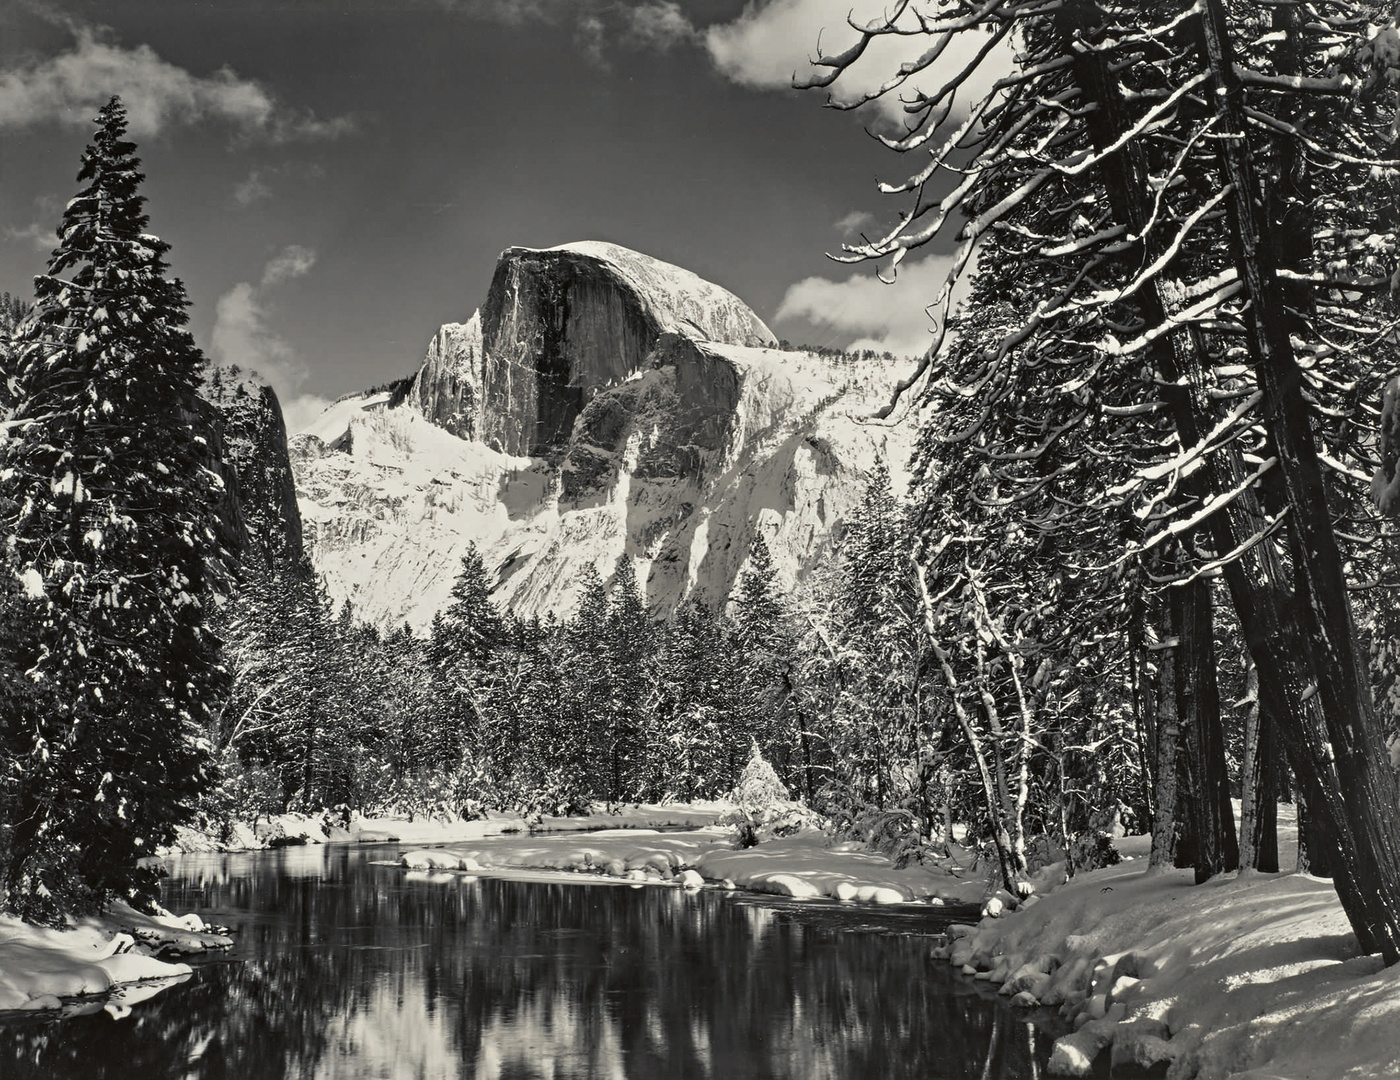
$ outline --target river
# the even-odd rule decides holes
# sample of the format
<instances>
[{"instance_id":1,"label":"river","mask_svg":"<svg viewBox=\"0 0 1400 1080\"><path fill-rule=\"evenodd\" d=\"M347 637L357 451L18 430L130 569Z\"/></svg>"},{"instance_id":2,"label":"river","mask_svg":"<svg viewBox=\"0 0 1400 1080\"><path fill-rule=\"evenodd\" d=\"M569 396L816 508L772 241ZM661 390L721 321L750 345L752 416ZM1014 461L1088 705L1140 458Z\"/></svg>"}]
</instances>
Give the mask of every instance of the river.
<instances>
[{"instance_id":1,"label":"river","mask_svg":"<svg viewBox=\"0 0 1400 1080\"><path fill-rule=\"evenodd\" d=\"M773 900L720 892L407 872L393 865L395 845L336 845L231 855L184 856L173 861L163 900L172 911L193 911L234 931L235 948L197 963L194 976L115 1019L107 1013L0 1027L0 1076L8 1080L126 1078L294 1078L428 1080L441 1077L792 1080L926 1078L1013 1080L1041 1077L1051 1040L996 999L928 960L930 935L943 928L926 912Z\"/></svg>"}]
</instances>

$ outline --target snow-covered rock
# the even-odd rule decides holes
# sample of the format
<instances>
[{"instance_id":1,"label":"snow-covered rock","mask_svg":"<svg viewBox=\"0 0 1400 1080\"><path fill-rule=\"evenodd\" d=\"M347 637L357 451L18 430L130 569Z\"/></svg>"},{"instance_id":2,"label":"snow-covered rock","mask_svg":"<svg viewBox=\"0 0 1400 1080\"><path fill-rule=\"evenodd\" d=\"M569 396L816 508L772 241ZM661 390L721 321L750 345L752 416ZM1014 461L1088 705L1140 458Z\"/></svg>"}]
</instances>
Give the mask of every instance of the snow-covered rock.
<instances>
[{"instance_id":1,"label":"snow-covered rock","mask_svg":"<svg viewBox=\"0 0 1400 1080\"><path fill-rule=\"evenodd\" d=\"M1088 1076L1094 1069L1094 1062L1113 1043L1116 1025L1113 1021L1100 1019L1086 1023L1075 1032L1059 1039L1055 1042L1047 1067L1051 1075L1075 1077Z\"/></svg>"},{"instance_id":2,"label":"snow-covered rock","mask_svg":"<svg viewBox=\"0 0 1400 1080\"><path fill-rule=\"evenodd\" d=\"M60 1008L65 998L105 994L125 986L127 1004L155 990L153 986L144 991L132 985L150 980L168 980L189 976L191 969L187 964L166 962L153 955L157 951L197 952L229 947L231 939L209 931L197 915L178 917L159 911L154 915L136 911L124 902L113 903L103 915L87 917L68 929L60 930L33 926L8 916L0 917L0 1010L43 1010Z\"/></svg>"},{"instance_id":3,"label":"snow-covered rock","mask_svg":"<svg viewBox=\"0 0 1400 1080\"><path fill-rule=\"evenodd\" d=\"M422 631L446 601L467 545L474 542L498 578L498 602L522 614L572 611L581 570L592 564L607 580L624 554L633 558L653 610L667 613L689 596L721 606L733 590L755 532L764 535L786 587L814 567L863 493L869 470L880 457L890 465L897 487L912 445L912 425L867 423L898 372L892 362L833 359L773 349L770 331L738 298L690 273L613 245L577 244L544 251L512 248L503 255L487 303L470 322L442 327L407 393L384 391L338 402L291 444L307 547L333 601L350 600L358 617L385 627L406 622Z\"/></svg>"},{"instance_id":4,"label":"snow-covered rock","mask_svg":"<svg viewBox=\"0 0 1400 1080\"><path fill-rule=\"evenodd\" d=\"M407 399L424 417L460 438L472 440L478 433L483 373L483 345L480 313L475 311L467 323L451 323L443 325L431 341L423 364L415 376Z\"/></svg>"}]
</instances>

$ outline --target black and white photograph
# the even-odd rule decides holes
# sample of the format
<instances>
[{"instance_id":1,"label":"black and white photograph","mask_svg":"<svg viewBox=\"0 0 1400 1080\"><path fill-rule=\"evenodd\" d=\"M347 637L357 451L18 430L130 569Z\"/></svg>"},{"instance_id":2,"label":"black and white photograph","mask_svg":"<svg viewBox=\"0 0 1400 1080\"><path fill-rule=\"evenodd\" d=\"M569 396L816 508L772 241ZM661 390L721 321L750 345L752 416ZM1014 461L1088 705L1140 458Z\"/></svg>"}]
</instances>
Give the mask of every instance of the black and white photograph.
<instances>
[{"instance_id":1,"label":"black and white photograph","mask_svg":"<svg viewBox=\"0 0 1400 1080\"><path fill-rule=\"evenodd\" d=\"M0 1080L1384 1080L1400 1076L1400 3L1371 0L0 0Z\"/></svg>"}]
</instances>

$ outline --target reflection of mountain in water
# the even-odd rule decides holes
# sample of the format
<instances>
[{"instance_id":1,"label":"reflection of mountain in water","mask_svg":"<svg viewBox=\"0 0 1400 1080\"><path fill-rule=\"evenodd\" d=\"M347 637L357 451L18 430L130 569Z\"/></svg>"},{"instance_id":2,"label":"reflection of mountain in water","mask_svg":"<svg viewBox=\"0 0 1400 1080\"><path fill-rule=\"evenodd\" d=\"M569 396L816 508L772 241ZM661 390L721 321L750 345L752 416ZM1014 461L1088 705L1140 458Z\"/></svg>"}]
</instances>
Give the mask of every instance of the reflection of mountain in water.
<instances>
[{"instance_id":1,"label":"reflection of mountain in water","mask_svg":"<svg viewBox=\"0 0 1400 1080\"><path fill-rule=\"evenodd\" d=\"M177 910L196 909L238 931L233 959L200 968L194 981L140 1006L120 1024L104 1016L3 1031L0 1074L8 1078L195 1077L724 1077L1031 1077L1031 1047L1048 1054L1048 1044L993 1000L957 989L944 968L929 964L927 937L846 932L816 921L709 892L692 895L669 889L525 883L451 876L410 878L395 867L374 865L366 849L330 848L187 859L166 900Z\"/></svg>"}]
</instances>

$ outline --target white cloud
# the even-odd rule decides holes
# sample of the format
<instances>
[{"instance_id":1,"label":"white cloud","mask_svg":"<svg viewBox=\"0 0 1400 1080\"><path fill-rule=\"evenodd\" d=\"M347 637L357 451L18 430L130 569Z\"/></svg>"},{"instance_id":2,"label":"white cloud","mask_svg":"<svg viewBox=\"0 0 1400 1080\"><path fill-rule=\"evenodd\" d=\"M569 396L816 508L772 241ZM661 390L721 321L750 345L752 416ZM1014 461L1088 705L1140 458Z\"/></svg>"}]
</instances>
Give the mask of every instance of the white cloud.
<instances>
[{"instance_id":1,"label":"white cloud","mask_svg":"<svg viewBox=\"0 0 1400 1080\"><path fill-rule=\"evenodd\" d=\"M59 244L54 227L34 222L22 228L6 227L5 236L8 241L27 243L32 249L46 254L51 252Z\"/></svg>"},{"instance_id":2,"label":"white cloud","mask_svg":"<svg viewBox=\"0 0 1400 1080\"><path fill-rule=\"evenodd\" d=\"M868 211L858 210L846 215L834 223L834 228L844 236L850 236L859 235L875 222L875 216Z\"/></svg>"},{"instance_id":3,"label":"white cloud","mask_svg":"<svg viewBox=\"0 0 1400 1080\"><path fill-rule=\"evenodd\" d=\"M130 132L136 136L152 136L173 127L213 120L228 124L241 138L278 143L292 141L336 138L354 129L349 117L322 120L309 113L286 110L259 82L242 78L227 66L203 78L163 59L148 44L127 48L111 43L94 27L76 26L74 47L54 57L23 63L0 72L0 129L18 129L40 124L55 123L88 128L98 109L113 95L120 96L127 109Z\"/></svg>"},{"instance_id":4,"label":"white cloud","mask_svg":"<svg viewBox=\"0 0 1400 1080\"><path fill-rule=\"evenodd\" d=\"M619 44L632 49L663 52L697 38L696 30L675 0L439 0L445 7L513 27L535 23L552 26L572 27L576 46L596 67L608 68L606 53L609 44Z\"/></svg>"},{"instance_id":5,"label":"white cloud","mask_svg":"<svg viewBox=\"0 0 1400 1080\"><path fill-rule=\"evenodd\" d=\"M679 44L695 39L697 31L674 0L658 0L658 2L648 2L627 10L625 17L627 28L627 40L643 48L665 51Z\"/></svg>"},{"instance_id":6,"label":"white cloud","mask_svg":"<svg viewBox=\"0 0 1400 1080\"><path fill-rule=\"evenodd\" d=\"M305 426L330 403L318 395L298 393L309 374L293 347L268 326L267 292L286 282L305 275L315 265L316 253L308 248L292 245L283 249L267 263L258 283L239 282L218 299L215 310L216 320L211 336L210 351L216 363L257 372L273 387L281 401L289 432Z\"/></svg>"},{"instance_id":7,"label":"white cloud","mask_svg":"<svg viewBox=\"0 0 1400 1080\"><path fill-rule=\"evenodd\" d=\"M579 16L575 25L575 43L594 66L607 67L604 57L604 49L607 33L607 29L602 19L594 13L584 13Z\"/></svg>"},{"instance_id":8,"label":"white cloud","mask_svg":"<svg viewBox=\"0 0 1400 1080\"><path fill-rule=\"evenodd\" d=\"M236 186L233 195L235 201L241 206L249 206L256 202L272 197L272 189L265 179L262 170L254 169L249 173L248 177Z\"/></svg>"},{"instance_id":9,"label":"white cloud","mask_svg":"<svg viewBox=\"0 0 1400 1080\"><path fill-rule=\"evenodd\" d=\"M921 356L932 343L935 325L926 308L938 299L955 256L935 253L918 260L904 261L893 284L884 284L869 266L840 281L815 276L790 285L777 311L776 320L801 319L853 339L848 347L854 350L870 349L902 356ZM971 272L964 274L954 292L955 302L965 295Z\"/></svg>"},{"instance_id":10,"label":"white cloud","mask_svg":"<svg viewBox=\"0 0 1400 1080\"><path fill-rule=\"evenodd\" d=\"M805 78L814 73L809 59L817 55L834 55L854 44L858 36L847 17L862 25L884 17L889 6L881 0L751 0L733 22L712 25L703 32L705 47L719 72L738 84L764 89L790 89L794 76ZM860 59L829 88L833 98L846 102L873 90L899 70L900 64L916 60L935 43L932 37L918 34L881 36L872 41ZM967 63L986 38L961 33L932 67L906 85L932 93ZM965 107L984 96L998 77L1012 66L1010 48L1001 48L983 63L959 99ZM893 91L873 106L886 121L904 119L899 95L907 91Z\"/></svg>"},{"instance_id":11,"label":"white cloud","mask_svg":"<svg viewBox=\"0 0 1400 1080\"><path fill-rule=\"evenodd\" d=\"M265 289L305 275L316 263L316 252L312 249L298 245L288 245L266 264L261 280L260 288Z\"/></svg>"},{"instance_id":12,"label":"white cloud","mask_svg":"<svg viewBox=\"0 0 1400 1080\"><path fill-rule=\"evenodd\" d=\"M330 399L315 394L300 394L288 399L279 393L279 402L281 403L285 426L288 433L292 434L306 430L332 403Z\"/></svg>"}]
</instances>

